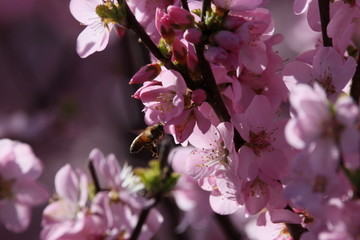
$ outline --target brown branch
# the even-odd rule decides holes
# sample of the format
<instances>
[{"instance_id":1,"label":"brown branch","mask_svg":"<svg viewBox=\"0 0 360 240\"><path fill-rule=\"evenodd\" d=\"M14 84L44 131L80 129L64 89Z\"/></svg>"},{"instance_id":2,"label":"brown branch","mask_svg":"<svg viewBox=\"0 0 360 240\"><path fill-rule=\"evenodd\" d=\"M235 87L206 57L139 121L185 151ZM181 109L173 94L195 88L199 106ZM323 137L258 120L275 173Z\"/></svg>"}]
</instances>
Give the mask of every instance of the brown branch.
<instances>
[{"instance_id":1,"label":"brown branch","mask_svg":"<svg viewBox=\"0 0 360 240\"><path fill-rule=\"evenodd\" d=\"M136 240L139 236L141 232L142 227L145 223L148 216L152 208L158 204L159 200L160 199L156 199L154 203L148 207L141 211L137 224L129 239L130 240Z\"/></svg>"},{"instance_id":2,"label":"brown branch","mask_svg":"<svg viewBox=\"0 0 360 240\"><path fill-rule=\"evenodd\" d=\"M182 5L185 10L190 11L189 8L187 0L181 0Z\"/></svg>"},{"instance_id":3,"label":"brown branch","mask_svg":"<svg viewBox=\"0 0 360 240\"><path fill-rule=\"evenodd\" d=\"M328 37L327 32L327 27L329 23L330 19L330 0L318 0L319 10L320 14L321 26L322 31L323 45L326 47L331 47L332 45L332 39Z\"/></svg>"},{"instance_id":4,"label":"brown branch","mask_svg":"<svg viewBox=\"0 0 360 240\"><path fill-rule=\"evenodd\" d=\"M202 9L201 16L201 20L203 23L206 15L206 11L208 11L210 9L211 5L211 0L203 0Z\"/></svg>"},{"instance_id":5,"label":"brown branch","mask_svg":"<svg viewBox=\"0 0 360 240\"><path fill-rule=\"evenodd\" d=\"M207 100L212 107L219 118L221 122L230 122L230 116L224 103L221 95L216 83L211 67L209 63L205 58L204 53L204 44L205 43L201 42L195 46L198 60L198 66L201 72L202 78L202 88L206 91L208 96Z\"/></svg>"},{"instance_id":6,"label":"brown branch","mask_svg":"<svg viewBox=\"0 0 360 240\"><path fill-rule=\"evenodd\" d=\"M89 160L88 163L88 168L94 184L95 189L95 193L97 193L101 191L103 189L101 189L97 174L96 175L96 171L92 160Z\"/></svg>"},{"instance_id":7,"label":"brown branch","mask_svg":"<svg viewBox=\"0 0 360 240\"><path fill-rule=\"evenodd\" d=\"M359 105L360 95L360 55L358 58L356 71L352 79L352 82L350 90L350 95L357 104Z\"/></svg>"}]
</instances>

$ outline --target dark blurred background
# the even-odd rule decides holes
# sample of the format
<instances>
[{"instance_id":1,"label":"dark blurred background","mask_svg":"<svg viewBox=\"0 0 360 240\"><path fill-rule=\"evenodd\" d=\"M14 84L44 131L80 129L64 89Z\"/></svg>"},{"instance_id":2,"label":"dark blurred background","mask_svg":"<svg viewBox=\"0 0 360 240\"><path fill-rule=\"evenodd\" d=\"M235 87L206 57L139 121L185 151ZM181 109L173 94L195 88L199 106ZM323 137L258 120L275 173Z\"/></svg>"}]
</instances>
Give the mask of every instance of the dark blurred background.
<instances>
[{"instance_id":1,"label":"dark blurred background","mask_svg":"<svg viewBox=\"0 0 360 240\"><path fill-rule=\"evenodd\" d=\"M69 9L69 0L0 0L0 138L10 138L26 142L32 146L35 153L44 163L44 173L40 180L46 185L50 192L54 191L53 182L56 171L66 163L85 169L86 161L89 153L95 146L106 154L114 153L120 161L129 161L136 165L144 165L151 155L145 153L129 155L129 146L137 131L144 128L142 109L141 103L130 97L137 89L127 84L133 73L148 61L147 55L133 34L128 34L122 39L117 38L114 34L107 48L102 52L96 53L83 60L76 53L76 38L83 28L71 15ZM303 17L292 16L292 1L284 0L270 1L269 8L274 14L277 31L287 35L286 42L277 47L284 59L293 57L296 53L312 46L308 46L309 39L314 42L316 35L310 33L308 39L301 38L308 29ZM28 230L21 234L10 233L0 226L0 240L10 240L39 239L42 206L34 209L32 222Z\"/></svg>"}]
</instances>

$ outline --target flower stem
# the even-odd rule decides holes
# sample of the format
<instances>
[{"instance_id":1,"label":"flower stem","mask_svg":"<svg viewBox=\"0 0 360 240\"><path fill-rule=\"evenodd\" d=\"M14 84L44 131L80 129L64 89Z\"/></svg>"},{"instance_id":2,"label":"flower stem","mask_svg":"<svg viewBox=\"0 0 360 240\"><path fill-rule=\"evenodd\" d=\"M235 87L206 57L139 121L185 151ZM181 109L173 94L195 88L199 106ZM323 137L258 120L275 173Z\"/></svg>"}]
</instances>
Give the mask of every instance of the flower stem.
<instances>
[{"instance_id":1,"label":"flower stem","mask_svg":"<svg viewBox=\"0 0 360 240\"><path fill-rule=\"evenodd\" d=\"M201 15L201 21L203 22L205 18L206 14L206 10L207 11L210 9L211 5L211 0L203 0L202 10Z\"/></svg>"},{"instance_id":2,"label":"flower stem","mask_svg":"<svg viewBox=\"0 0 360 240\"><path fill-rule=\"evenodd\" d=\"M359 105L360 95L360 57L359 55L357 62L357 66L356 71L352 79L352 82L350 90L350 95L357 104Z\"/></svg>"},{"instance_id":3,"label":"flower stem","mask_svg":"<svg viewBox=\"0 0 360 240\"><path fill-rule=\"evenodd\" d=\"M321 26L322 31L323 45L326 47L331 47L332 45L332 39L328 37L327 32L327 27L329 23L330 19L330 0L318 0L319 10L320 14Z\"/></svg>"},{"instance_id":4,"label":"flower stem","mask_svg":"<svg viewBox=\"0 0 360 240\"><path fill-rule=\"evenodd\" d=\"M153 207L156 206L159 201L159 199L156 199L154 203L148 207L141 211L137 224L129 240L136 240L139 236L141 232L142 227L146 221L148 215Z\"/></svg>"},{"instance_id":5,"label":"flower stem","mask_svg":"<svg viewBox=\"0 0 360 240\"><path fill-rule=\"evenodd\" d=\"M182 5L185 10L190 11L189 8L187 0L181 0Z\"/></svg>"},{"instance_id":6,"label":"flower stem","mask_svg":"<svg viewBox=\"0 0 360 240\"><path fill-rule=\"evenodd\" d=\"M93 163L92 160L89 160L88 163L88 168L94 184L95 189L95 193L97 193L101 191L101 189L97 174Z\"/></svg>"}]
</instances>

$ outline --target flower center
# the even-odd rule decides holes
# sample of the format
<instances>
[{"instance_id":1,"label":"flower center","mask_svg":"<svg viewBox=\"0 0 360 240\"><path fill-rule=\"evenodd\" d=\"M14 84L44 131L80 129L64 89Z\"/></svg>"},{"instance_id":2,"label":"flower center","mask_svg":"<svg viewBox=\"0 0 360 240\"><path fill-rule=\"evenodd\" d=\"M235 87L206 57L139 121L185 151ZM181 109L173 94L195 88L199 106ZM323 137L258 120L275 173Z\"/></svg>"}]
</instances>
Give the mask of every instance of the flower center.
<instances>
[{"instance_id":1,"label":"flower center","mask_svg":"<svg viewBox=\"0 0 360 240\"><path fill-rule=\"evenodd\" d=\"M159 104L153 108L155 109L155 110L163 112L168 112L172 110L175 107L173 103L173 100L176 94L174 91L170 91L165 93L161 93L156 97L155 101L159 102Z\"/></svg>"},{"instance_id":2,"label":"flower center","mask_svg":"<svg viewBox=\"0 0 360 240\"><path fill-rule=\"evenodd\" d=\"M210 167L218 164L225 165L229 164L229 162L227 158L229 154L229 150L225 148L223 141L219 144L216 139L215 142L215 148L209 149L202 148L201 164L198 164L199 167Z\"/></svg>"},{"instance_id":3,"label":"flower center","mask_svg":"<svg viewBox=\"0 0 360 240\"><path fill-rule=\"evenodd\" d=\"M322 77L323 78L315 78L314 80L310 81L310 84L313 85L315 81L316 82L319 83L323 88L327 94L327 95L331 95L335 93L336 93L336 89L334 85L333 84L333 80L331 75L328 75L325 71L324 74Z\"/></svg>"},{"instance_id":4,"label":"flower center","mask_svg":"<svg viewBox=\"0 0 360 240\"><path fill-rule=\"evenodd\" d=\"M262 151L266 149L270 146L271 146L271 142L276 140L275 138L271 139L271 134L272 136L273 132L268 133L266 130L263 129L256 133L252 131L249 132L249 141L246 145L251 148L254 152L256 156L261 156L261 151ZM273 146L272 148L271 148L267 150L272 151L274 150Z\"/></svg>"},{"instance_id":5,"label":"flower center","mask_svg":"<svg viewBox=\"0 0 360 240\"><path fill-rule=\"evenodd\" d=\"M258 176L256 179L254 179L250 186L250 190L251 189L247 194L248 197L253 197L260 198L262 196L266 195L266 190L267 192L266 185Z\"/></svg>"}]
</instances>

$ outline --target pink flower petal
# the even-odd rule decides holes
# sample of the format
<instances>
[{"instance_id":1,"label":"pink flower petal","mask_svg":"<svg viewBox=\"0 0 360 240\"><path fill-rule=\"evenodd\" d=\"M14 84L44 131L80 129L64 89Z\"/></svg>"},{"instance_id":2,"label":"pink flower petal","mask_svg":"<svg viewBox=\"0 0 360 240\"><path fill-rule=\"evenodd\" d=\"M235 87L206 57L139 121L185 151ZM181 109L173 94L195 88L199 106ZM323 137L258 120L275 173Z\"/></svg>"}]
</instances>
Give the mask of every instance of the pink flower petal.
<instances>
[{"instance_id":1,"label":"pink flower petal","mask_svg":"<svg viewBox=\"0 0 360 240\"><path fill-rule=\"evenodd\" d=\"M13 202L6 200L1 200L0 203L1 207L0 216L0 221L4 224L6 228L14 232L18 233L24 231L28 226L30 222L31 216L30 207L20 204L14 204Z\"/></svg>"},{"instance_id":2,"label":"pink flower petal","mask_svg":"<svg viewBox=\"0 0 360 240\"><path fill-rule=\"evenodd\" d=\"M222 215L226 215L231 214L235 212L239 209L239 206L237 202L233 200L230 200L226 198L217 191L212 191L210 197L209 196L210 205L214 212L215 212Z\"/></svg>"}]
</instances>

